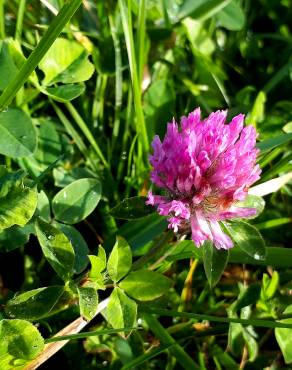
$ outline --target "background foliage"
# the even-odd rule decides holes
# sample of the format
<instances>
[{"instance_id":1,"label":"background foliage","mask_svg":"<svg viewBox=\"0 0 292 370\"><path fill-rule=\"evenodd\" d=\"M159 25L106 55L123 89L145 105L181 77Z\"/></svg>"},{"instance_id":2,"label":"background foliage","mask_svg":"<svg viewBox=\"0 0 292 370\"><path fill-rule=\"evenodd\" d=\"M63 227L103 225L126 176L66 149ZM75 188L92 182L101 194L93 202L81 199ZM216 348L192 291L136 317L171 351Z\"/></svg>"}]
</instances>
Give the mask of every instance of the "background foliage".
<instances>
[{"instance_id":1,"label":"background foliage","mask_svg":"<svg viewBox=\"0 0 292 370\"><path fill-rule=\"evenodd\" d=\"M52 336L80 316L89 322L85 333L69 335L69 343L39 368L100 369L238 369L288 369L292 359L292 306L291 195L292 152L291 51L291 1L245 0L140 0L96 1L30 0L0 0L0 273L0 369L32 368L29 364L56 340ZM175 236L167 230L166 221L145 204L145 196L150 186L148 155L153 134L164 135L167 121L185 114L200 105L205 116L213 110L228 108L230 117L240 112L245 113L247 123L255 125L259 133L260 164L264 174L246 202L258 209L259 218L228 224L228 230L237 245L229 253L217 252L210 244L198 250L191 241Z\"/></svg>"}]
</instances>

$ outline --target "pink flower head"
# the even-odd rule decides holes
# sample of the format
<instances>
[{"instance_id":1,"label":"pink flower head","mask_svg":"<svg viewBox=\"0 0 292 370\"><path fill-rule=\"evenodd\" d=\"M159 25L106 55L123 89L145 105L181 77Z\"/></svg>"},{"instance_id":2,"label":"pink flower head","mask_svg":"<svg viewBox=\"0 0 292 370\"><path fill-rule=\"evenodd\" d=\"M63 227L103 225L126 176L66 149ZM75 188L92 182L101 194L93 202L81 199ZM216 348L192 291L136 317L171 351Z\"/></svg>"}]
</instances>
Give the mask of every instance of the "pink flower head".
<instances>
[{"instance_id":1,"label":"pink flower head","mask_svg":"<svg viewBox=\"0 0 292 370\"><path fill-rule=\"evenodd\" d=\"M258 151L255 147L257 133L253 126L243 127L244 115L240 114L233 118L229 124L225 124L227 111L217 111L211 114L204 120L200 120L200 109L198 108L187 116L181 118L181 130L175 121L168 123L167 132L162 143L159 137L155 136L152 143L153 153L150 157L150 162L153 167L151 174L151 179L154 184L166 191L166 195L154 195L149 191L147 204L156 206L160 215L168 216L169 227L175 231L186 232L191 231L194 243L199 247L207 240L211 240L217 248L229 249L233 246L232 240L221 229L219 221L235 218L248 217L256 213L256 209L250 208L235 207L235 203L246 198L248 189L260 176L261 171L256 162Z\"/></svg>"}]
</instances>

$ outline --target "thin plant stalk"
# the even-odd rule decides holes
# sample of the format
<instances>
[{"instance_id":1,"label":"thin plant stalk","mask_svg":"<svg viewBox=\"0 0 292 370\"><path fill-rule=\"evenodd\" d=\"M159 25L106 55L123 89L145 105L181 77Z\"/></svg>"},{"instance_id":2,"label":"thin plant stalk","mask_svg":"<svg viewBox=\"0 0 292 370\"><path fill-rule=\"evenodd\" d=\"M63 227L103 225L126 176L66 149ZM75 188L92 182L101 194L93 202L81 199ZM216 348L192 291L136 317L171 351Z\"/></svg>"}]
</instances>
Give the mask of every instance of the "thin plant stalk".
<instances>
[{"instance_id":1,"label":"thin plant stalk","mask_svg":"<svg viewBox=\"0 0 292 370\"><path fill-rule=\"evenodd\" d=\"M122 22L126 44L129 62L133 91L134 103L136 114L136 127L137 133L140 133L141 137L142 147L143 147L142 151L144 155L144 159L147 160L147 155L149 151L149 144L145 122L143 110L142 105L142 94L141 87L139 84L139 78L137 65L135 51L133 35L132 21L131 6L131 0L128 0L128 6L126 5L125 0L119 0L119 5L121 14ZM138 149L139 157L141 156L141 149Z\"/></svg>"},{"instance_id":2,"label":"thin plant stalk","mask_svg":"<svg viewBox=\"0 0 292 370\"><path fill-rule=\"evenodd\" d=\"M15 33L15 39L19 40L21 39L23 24L24 15L26 6L26 0L20 0L18 10L16 26Z\"/></svg>"},{"instance_id":3,"label":"thin plant stalk","mask_svg":"<svg viewBox=\"0 0 292 370\"><path fill-rule=\"evenodd\" d=\"M4 1L6 0L0 0L0 38L3 39L5 38L5 18L4 5Z\"/></svg>"},{"instance_id":4,"label":"thin plant stalk","mask_svg":"<svg viewBox=\"0 0 292 370\"><path fill-rule=\"evenodd\" d=\"M146 9L146 0L140 0L139 5L138 23L137 36L138 61L138 67L139 85L142 86L143 72L144 65L145 47L145 27L146 19L145 21Z\"/></svg>"},{"instance_id":5,"label":"thin plant stalk","mask_svg":"<svg viewBox=\"0 0 292 370\"><path fill-rule=\"evenodd\" d=\"M115 55L115 108L114 123L111 149L114 150L115 144L117 139L119 135L120 125L120 113L122 102L122 82L123 78L122 69L122 60L121 53L120 42L117 30L118 26L118 15L115 16L115 20L111 14L109 15L109 21L111 33L114 45Z\"/></svg>"},{"instance_id":6,"label":"thin plant stalk","mask_svg":"<svg viewBox=\"0 0 292 370\"><path fill-rule=\"evenodd\" d=\"M88 128L85 122L78 112L72 104L72 103L69 102L65 104L72 117L92 146L97 155L104 165L104 166L108 168L109 166L107 161L103 155L101 149L100 149L98 144L91 132Z\"/></svg>"}]
</instances>

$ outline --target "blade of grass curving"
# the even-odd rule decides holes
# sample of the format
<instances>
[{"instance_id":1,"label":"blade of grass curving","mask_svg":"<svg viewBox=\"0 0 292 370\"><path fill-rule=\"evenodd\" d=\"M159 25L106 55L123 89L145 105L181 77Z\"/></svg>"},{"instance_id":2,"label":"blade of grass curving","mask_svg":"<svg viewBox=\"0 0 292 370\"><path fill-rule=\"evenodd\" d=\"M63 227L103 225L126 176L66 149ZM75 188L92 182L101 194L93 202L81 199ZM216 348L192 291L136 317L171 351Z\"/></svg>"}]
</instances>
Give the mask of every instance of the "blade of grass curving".
<instances>
[{"instance_id":1,"label":"blade of grass curving","mask_svg":"<svg viewBox=\"0 0 292 370\"><path fill-rule=\"evenodd\" d=\"M148 321L148 317L153 318L153 314L170 317L174 317L191 318L199 320L206 320L214 322L231 323L239 323L245 326L251 325L257 327L262 327L269 328L273 329L278 327L283 328L292 328L292 324L285 323L271 320L263 319L250 319L232 318L200 314L185 312L181 312L173 310L162 309L158 308L154 308L144 305L139 307L141 311L147 313L147 322L151 330L154 329L150 325ZM154 322L152 319L151 323L154 324ZM161 324L155 319L159 325ZM166 344L163 340L162 343ZM156 332L152 331L156 334Z\"/></svg>"},{"instance_id":2,"label":"blade of grass curving","mask_svg":"<svg viewBox=\"0 0 292 370\"><path fill-rule=\"evenodd\" d=\"M67 132L74 141L76 144L81 153L83 154L84 158L88 159L89 162L93 171L97 170L97 168L95 164L91 159L91 157L87 155L87 148L83 140L67 118L58 106L52 101L51 102L51 103L58 117L64 126Z\"/></svg>"},{"instance_id":3,"label":"blade of grass curving","mask_svg":"<svg viewBox=\"0 0 292 370\"><path fill-rule=\"evenodd\" d=\"M18 10L16 26L15 33L15 39L20 40L21 38L23 24L23 20L26 6L26 0L20 0Z\"/></svg>"},{"instance_id":4,"label":"blade of grass curving","mask_svg":"<svg viewBox=\"0 0 292 370\"><path fill-rule=\"evenodd\" d=\"M104 165L105 167L109 167L108 163L104 156L103 155L101 150L97 142L88 128L86 124L75 108L71 102L65 103L65 104L72 117L92 146L98 156Z\"/></svg>"},{"instance_id":5,"label":"blade of grass curving","mask_svg":"<svg viewBox=\"0 0 292 370\"><path fill-rule=\"evenodd\" d=\"M0 111L1 111L10 104L20 88L21 88L35 69L39 63L63 29L68 22L80 6L83 0L73 0L65 3L65 4L58 14L53 20L48 29L34 50L30 55L18 73L12 81L8 85L5 89L0 97Z\"/></svg>"},{"instance_id":6,"label":"blade of grass curving","mask_svg":"<svg viewBox=\"0 0 292 370\"><path fill-rule=\"evenodd\" d=\"M285 172L285 169L290 169L291 171L291 167L292 153L290 153L275 164L274 164L272 168L271 168L263 174L261 178L261 182L267 181L269 179L281 173Z\"/></svg>"},{"instance_id":7,"label":"blade of grass curving","mask_svg":"<svg viewBox=\"0 0 292 370\"><path fill-rule=\"evenodd\" d=\"M133 93L135 109L137 117L136 122L136 131L141 134L141 139L143 146L143 151L145 159L146 160L149 149L149 145L145 122L141 98L141 86L139 86L139 79L136 59L134 43L133 34L132 22L131 5L131 0L128 0L128 6L126 5L125 0L119 0L119 4L121 15L128 56L130 68L131 77L133 89Z\"/></svg>"},{"instance_id":8,"label":"blade of grass curving","mask_svg":"<svg viewBox=\"0 0 292 370\"><path fill-rule=\"evenodd\" d=\"M169 348L169 350L171 353L177 360L184 369L191 370L199 370L200 368L178 343L168 332L160 323L154 316L146 313L144 314L144 318L150 329L161 342L164 345L174 345Z\"/></svg>"}]
</instances>

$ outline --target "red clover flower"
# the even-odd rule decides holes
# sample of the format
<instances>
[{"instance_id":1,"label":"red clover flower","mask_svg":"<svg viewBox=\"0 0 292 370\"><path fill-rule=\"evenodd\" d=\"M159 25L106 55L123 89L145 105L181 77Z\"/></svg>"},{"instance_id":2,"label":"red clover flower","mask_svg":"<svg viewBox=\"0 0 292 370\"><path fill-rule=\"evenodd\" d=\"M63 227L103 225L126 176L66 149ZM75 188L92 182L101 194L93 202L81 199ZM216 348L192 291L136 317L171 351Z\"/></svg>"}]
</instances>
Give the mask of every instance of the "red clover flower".
<instances>
[{"instance_id":1,"label":"red clover flower","mask_svg":"<svg viewBox=\"0 0 292 370\"><path fill-rule=\"evenodd\" d=\"M147 204L156 206L160 215L168 216L169 227L176 232L186 233L191 231L193 240L196 246L200 247L206 240L211 240L216 248L230 249L233 245L232 239L222 231L219 221L228 219L250 217L256 213L256 209L235 206L237 202L245 199L250 186L259 179L261 171L256 162L258 151L255 147L257 134L255 128L250 125L243 128L244 115L240 114L234 117L229 124L225 124L227 111L216 111L203 120L200 119L200 108L198 108L185 117L181 117L180 130L175 120L167 125L167 132L163 141L156 135L152 141L153 153L150 157L150 162L153 167L151 174L151 179L154 184L166 191L165 195L154 195L149 190Z\"/></svg>"}]
</instances>

